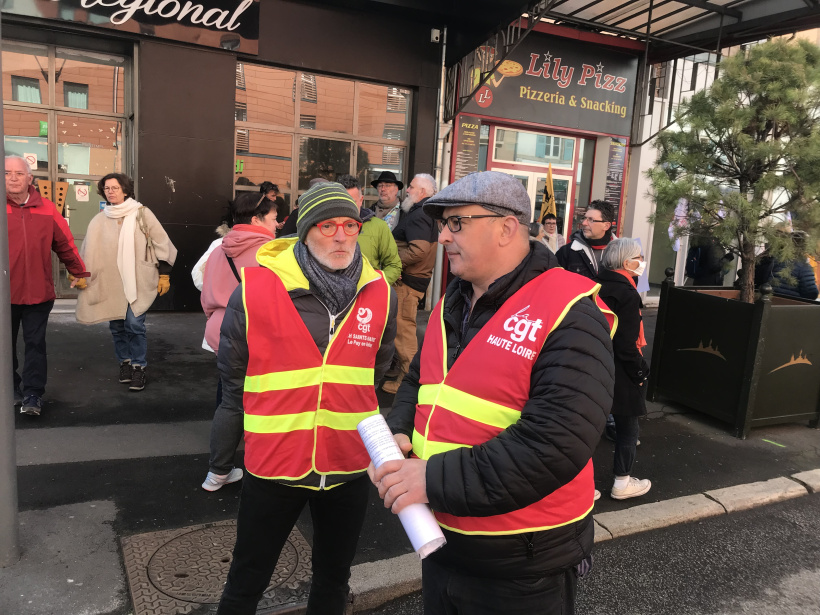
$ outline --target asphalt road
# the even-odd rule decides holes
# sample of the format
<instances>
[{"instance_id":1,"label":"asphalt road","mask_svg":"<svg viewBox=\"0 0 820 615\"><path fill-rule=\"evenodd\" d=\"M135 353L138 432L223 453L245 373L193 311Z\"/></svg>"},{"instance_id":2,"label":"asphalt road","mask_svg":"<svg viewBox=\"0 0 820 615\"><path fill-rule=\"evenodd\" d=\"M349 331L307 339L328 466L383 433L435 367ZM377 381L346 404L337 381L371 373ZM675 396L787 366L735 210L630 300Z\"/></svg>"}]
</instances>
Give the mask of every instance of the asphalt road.
<instances>
[{"instance_id":1,"label":"asphalt road","mask_svg":"<svg viewBox=\"0 0 820 615\"><path fill-rule=\"evenodd\" d=\"M591 575L580 583L576 614L602 615L820 615L820 493L786 502L714 518L697 523L681 525L598 544L595 550L595 567ZM421 596L417 593L372 611L381 615L420 615L423 611Z\"/></svg>"}]
</instances>

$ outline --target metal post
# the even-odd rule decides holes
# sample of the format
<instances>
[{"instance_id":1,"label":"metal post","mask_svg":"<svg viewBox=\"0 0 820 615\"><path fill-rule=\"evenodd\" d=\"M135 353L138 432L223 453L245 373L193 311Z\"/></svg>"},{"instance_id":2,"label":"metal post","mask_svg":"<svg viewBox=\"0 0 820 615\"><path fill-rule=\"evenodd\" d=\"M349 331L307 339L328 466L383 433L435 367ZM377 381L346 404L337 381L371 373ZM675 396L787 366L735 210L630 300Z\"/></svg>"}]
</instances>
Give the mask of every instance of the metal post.
<instances>
[{"instance_id":1,"label":"metal post","mask_svg":"<svg viewBox=\"0 0 820 615\"><path fill-rule=\"evenodd\" d=\"M17 513L17 482L15 436L15 418L13 402L13 381L11 373L8 369L12 351L11 336L11 311L9 277L8 226L7 216L0 216L0 357L6 357L5 368L0 370L0 431L0 567L6 567L15 563L19 558L19 531ZM5 182L0 185L0 199L6 200ZM0 109L0 134L5 134L3 122L2 106ZM5 159L4 142L0 142L0 151ZM0 100L2 100L2 84L0 84ZM0 44L2 44L2 34L0 30Z\"/></svg>"}]
</instances>

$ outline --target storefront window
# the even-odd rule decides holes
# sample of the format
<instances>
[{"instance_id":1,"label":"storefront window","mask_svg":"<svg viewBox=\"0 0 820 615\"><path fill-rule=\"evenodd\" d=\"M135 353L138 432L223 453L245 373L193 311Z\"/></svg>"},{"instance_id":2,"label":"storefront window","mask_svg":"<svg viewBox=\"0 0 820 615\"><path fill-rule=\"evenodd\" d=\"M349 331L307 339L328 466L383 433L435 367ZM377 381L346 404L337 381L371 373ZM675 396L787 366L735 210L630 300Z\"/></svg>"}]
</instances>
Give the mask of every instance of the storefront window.
<instances>
[{"instance_id":1,"label":"storefront window","mask_svg":"<svg viewBox=\"0 0 820 615\"><path fill-rule=\"evenodd\" d=\"M246 64L240 61L237 65L235 115L236 128L235 191L251 190L265 180L278 184L286 202L294 201L307 188L311 179L319 176L334 181L340 174L353 174L359 177L369 202L375 199L375 192L368 184L383 171L390 170L400 179L404 176L409 135L412 92L406 89L308 73Z\"/></svg>"},{"instance_id":2,"label":"storefront window","mask_svg":"<svg viewBox=\"0 0 820 615\"><path fill-rule=\"evenodd\" d=\"M384 171L390 171L394 173L397 179L406 183L403 176L405 149L397 147L360 143L357 146L357 170L356 175L365 195L375 200L377 192L370 184Z\"/></svg>"},{"instance_id":3,"label":"storefront window","mask_svg":"<svg viewBox=\"0 0 820 615\"><path fill-rule=\"evenodd\" d=\"M14 155L26 158L29 162L35 175L48 173L48 115L44 112L35 112L12 109L4 109L4 116L5 139L4 139L6 155Z\"/></svg>"},{"instance_id":4,"label":"storefront window","mask_svg":"<svg viewBox=\"0 0 820 615\"><path fill-rule=\"evenodd\" d=\"M61 106L117 114L124 113L124 72L125 58L62 48L56 48L55 72L56 98Z\"/></svg>"},{"instance_id":5,"label":"storefront window","mask_svg":"<svg viewBox=\"0 0 820 615\"><path fill-rule=\"evenodd\" d=\"M302 75L308 77L308 81L302 80L302 97L300 103L300 118L310 118L313 129L318 131L349 134L353 132L353 107L351 103L354 99L354 81L311 75ZM311 126L301 125L304 129Z\"/></svg>"},{"instance_id":6,"label":"storefront window","mask_svg":"<svg viewBox=\"0 0 820 615\"><path fill-rule=\"evenodd\" d=\"M310 180L317 177L321 177L330 181L335 180L338 175L349 173L351 158L351 146L350 142L310 137L301 137L300 144L298 189L303 191L308 189Z\"/></svg>"},{"instance_id":7,"label":"storefront window","mask_svg":"<svg viewBox=\"0 0 820 615\"><path fill-rule=\"evenodd\" d=\"M544 166L551 164L555 167L571 168L573 163L575 139L553 135L513 130L501 128L496 128L493 161Z\"/></svg>"},{"instance_id":8,"label":"storefront window","mask_svg":"<svg viewBox=\"0 0 820 615\"><path fill-rule=\"evenodd\" d=\"M392 87L361 83L359 93L358 133L362 136L406 141L409 122L407 101L410 97L409 90Z\"/></svg>"},{"instance_id":9,"label":"storefront window","mask_svg":"<svg viewBox=\"0 0 820 615\"><path fill-rule=\"evenodd\" d=\"M4 42L2 58L3 82L3 92L4 100L24 103L39 104L49 104L48 71L49 64L47 47L22 43Z\"/></svg>"},{"instance_id":10,"label":"storefront window","mask_svg":"<svg viewBox=\"0 0 820 615\"><path fill-rule=\"evenodd\" d=\"M110 172L130 172L126 139L130 132L131 95L129 62L127 58L94 52L12 41L2 41L4 140L7 155L22 155L30 164L37 182L51 182L53 186L65 182L69 183L63 213L78 244L83 240L89 222L99 210L100 197L96 193L96 184L102 176ZM76 296L76 292L68 288L63 265L53 270L58 297Z\"/></svg>"},{"instance_id":11,"label":"storefront window","mask_svg":"<svg viewBox=\"0 0 820 615\"><path fill-rule=\"evenodd\" d=\"M295 72L246 64L239 62L237 66L236 99L237 109L242 108L244 120L250 123L287 127L293 127L295 112Z\"/></svg>"},{"instance_id":12,"label":"storefront window","mask_svg":"<svg viewBox=\"0 0 820 615\"><path fill-rule=\"evenodd\" d=\"M235 181L236 186L255 187L266 181L270 181L280 186L280 191L289 184L292 170L292 153L293 135L255 130L245 130L237 129Z\"/></svg>"},{"instance_id":13,"label":"storefront window","mask_svg":"<svg viewBox=\"0 0 820 615\"><path fill-rule=\"evenodd\" d=\"M123 167L123 133L122 122L86 117L57 115L58 157L58 170L60 174L85 175L100 177L112 172L120 172Z\"/></svg>"}]
</instances>

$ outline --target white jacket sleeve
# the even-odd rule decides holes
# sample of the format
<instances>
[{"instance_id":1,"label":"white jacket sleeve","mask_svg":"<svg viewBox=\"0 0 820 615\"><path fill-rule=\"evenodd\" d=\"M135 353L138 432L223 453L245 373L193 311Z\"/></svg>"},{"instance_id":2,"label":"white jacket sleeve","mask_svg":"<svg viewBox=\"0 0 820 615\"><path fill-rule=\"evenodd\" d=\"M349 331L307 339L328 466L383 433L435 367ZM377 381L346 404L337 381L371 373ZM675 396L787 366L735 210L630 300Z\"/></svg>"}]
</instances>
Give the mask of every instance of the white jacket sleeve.
<instances>
[{"instance_id":1,"label":"white jacket sleeve","mask_svg":"<svg viewBox=\"0 0 820 615\"><path fill-rule=\"evenodd\" d=\"M205 266L210 255L217 246L221 245L223 238L215 239L210 246L193 267L191 273L194 285L200 291L202 290L204 282L204 274Z\"/></svg>"}]
</instances>

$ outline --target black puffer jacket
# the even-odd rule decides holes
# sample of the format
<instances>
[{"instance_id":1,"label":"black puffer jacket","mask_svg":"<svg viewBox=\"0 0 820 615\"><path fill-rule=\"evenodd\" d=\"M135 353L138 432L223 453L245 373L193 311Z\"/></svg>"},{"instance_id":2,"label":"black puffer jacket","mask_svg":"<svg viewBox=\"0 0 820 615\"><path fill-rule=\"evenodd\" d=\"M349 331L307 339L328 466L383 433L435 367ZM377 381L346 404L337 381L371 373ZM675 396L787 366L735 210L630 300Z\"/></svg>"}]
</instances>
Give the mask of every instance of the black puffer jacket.
<instances>
[{"instance_id":1,"label":"black puffer jacket","mask_svg":"<svg viewBox=\"0 0 820 615\"><path fill-rule=\"evenodd\" d=\"M623 416L641 416L646 414L645 389L643 385L649 374L649 367L638 348L637 343L640 332L642 319L640 311L642 304L639 293L626 277L619 273L602 268L598 275L598 281L601 285L599 296L618 317L618 324L613 341L616 372L612 414Z\"/></svg>"},{"instance_id":2,"label":"black puffer jacket","mask_svg":"<svg viewBox=\"0 0 820 615\"><path fill-rule=\"evenodd\" d=\"M550 334L532 370L530 400L523 409L519 421L481 446L458 449L431 457L426 467L427 493L432 508L459 516L489 516L529 506L572 480L592 457L612 403L614 372L611 340L605 318L590 299L582 299L570 309L559 327ZM441 564L475 576L505 578L538 577L564 570L579 563L590 552L593 541L592 515L587 515L583 520L549 531L507 536L470 536L443 530L449 544L429 557ZM448 367L508 298L531 280L558 264L550 251L540 243L531 243L530 253L515 270L493 283L486 294L479 298L462 331L463 314L472 293L471 285L457 278L448 286L443 313L447 338ZM412 434L419 383L420 354L415 355L387 420L394 433Z\"/></svg>"},{"instance_id":3,"label":"black puffer jacket","mask_svg":"<svg viewBox=\"0 0 820 615\"><path fill-rule=\"evenodd\" d=\"M249 357L246 333L246 318L243 299L243 287L241 283L232 294L228 303L220 331L220 340L217 361L223 392L222 404L231 415L242 414L244 383ZM324 354L330 340L331 316L322 302L308 289L295 289L288 294L312 337L320 353ZM395 350L394 341L396 330L397 298L391 287L390 292L390 308L386 326L376 358L374 386L378 383L389 368ZM364 474L329 475L324 483L328 486L358 478ZM286 481L291 484L319 486L320 476L313 473L299 481ZM336 316L335 322L339 325L348 311L349 307ZM270 309L275 309L276 305L271 305Z\"/></svg>"},{"instance_id":4,"label":"black puffer jacket","mask_svg":"<svg viewBox=\"0 0 820 615\"><path fill-rule=\"evenodd\" d=\"M423 211L423 205L427 200L426 198L413 205L408 211L402 210L398 223L393 233L402 263L401 282L420 292L426 292L435 264L438 233L434 220Z\"/></svg>"},{"instance_id":5,"label":"black puffer jacket","mask_svg":"<svg viewBox=\"0 0 820 615\"><path fill-rule=\"evenodd\" d=\"M592 279L596 278L599 266L598 261L582 231L578 230L571 235L567 243L557 251L556 256L559 262L560 266L569 271Z\"/></svg>"}]
</instances>

